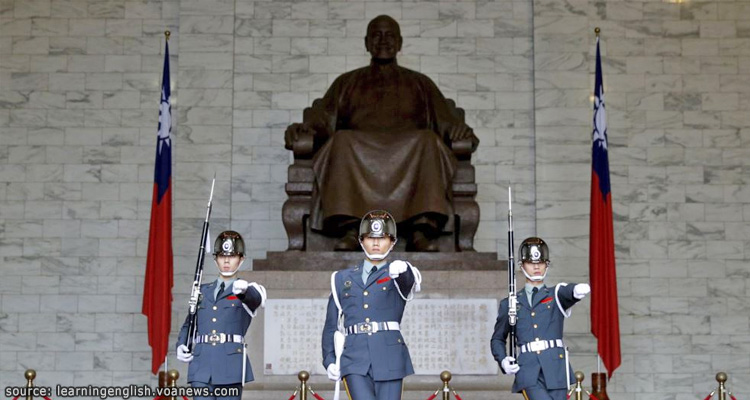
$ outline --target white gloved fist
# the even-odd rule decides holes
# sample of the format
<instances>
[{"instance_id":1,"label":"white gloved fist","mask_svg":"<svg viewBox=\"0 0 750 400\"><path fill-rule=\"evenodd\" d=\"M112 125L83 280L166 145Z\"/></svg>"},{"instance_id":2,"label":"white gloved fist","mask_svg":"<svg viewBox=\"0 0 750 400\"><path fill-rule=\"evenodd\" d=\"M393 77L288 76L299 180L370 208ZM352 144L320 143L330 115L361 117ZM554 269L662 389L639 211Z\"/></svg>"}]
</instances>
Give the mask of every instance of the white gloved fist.
<instances>
[{"instance_id":1,"label":"white gloved fist","mask_svg":"<svg viewBox=\"0 0 750 400\"><path fill-rule=\"evenodd\" d=\"M579 300L582 299L590 293L591 289L589 284L585 283L582 283L575 285L573 292L574 297Z\"/></svg>"},{"instance_id":2,"label":"white gloved fist","mask_svg":"<svg viewBox=\"0 0 750 400\"><path fill-rule=\"evenodd\" d=\"M183 344L184 345L179 345L177 348L177 358L178 360L183 362L188 363L192 361L193 357L192 353L189 351L187 346Z\"/></svg>"},{"instance_id":3,"label":"white gloved fist","mask_svg":"<svg viewBox=\"0 0 750 400\"><path fill-rule=\"evenodd\" d=\"M232 288L232 292L235 296L236 295L242 294L246 292L249 285L247 281L240 279L238 279L233 283Z\"/></svg>"},{"instance_id":4,"label":"white gloved fist","mask_svg":"<svg viewBox=\"0 0 750 400\"><path fill-rule=\"evenodd\" d=\"M408 268L408 264L406 262L399 260L397 260L390 263L389 268L389 275L392 279L396 279L402 273L406 272Z\"/></svg>"},{"instance_id":5,"label":"white gloved fist","mask_svg":"<svg viewBox=\"0 0 750 400\"><path fill-rule=\"evenodd\" d=\"M514 375L520 370L520 366L516 363L515 362L515 358L510 356L507 356L502 360L501 365L503 370L506 375Z\"/></svg>"},{"instance_id":6,"label":"white gloved fist","mask_svg":"<svg viewBox=\"0 0 750 400\"><path fill-rule=\"evenodd\" d=\"M340 378L340 367L335 363L331 363L327 368L327 374L329 379L333 381L338 381Z\"/></svg>"}]
</instances>

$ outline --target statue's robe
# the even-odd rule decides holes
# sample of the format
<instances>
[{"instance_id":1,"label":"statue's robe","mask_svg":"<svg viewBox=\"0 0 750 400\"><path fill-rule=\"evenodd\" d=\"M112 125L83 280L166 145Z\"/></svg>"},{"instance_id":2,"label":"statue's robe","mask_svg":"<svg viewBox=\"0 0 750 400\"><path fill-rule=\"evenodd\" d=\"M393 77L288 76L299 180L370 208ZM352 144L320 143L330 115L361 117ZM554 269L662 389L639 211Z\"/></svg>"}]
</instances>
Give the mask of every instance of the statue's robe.
<instances>
[{"instance_id":1,"label":"statue's robe","mask_svg":"<svg viewBox=\"0 0 750 400\"><path fill-rule=\"evenodd\" d=\"M324 143L313 159L314 180L311 226L315 230L336 231L338 221L360 217L372 209L383 209L389 211L399 223L427 213L437 220L443 231L453 231L453 217L451 183L456 167L456 159L446 144L451 127L466 127L462 120L451 113L444 97L435 84L425 75L399 66L395 62L384 65L376 63L344 74L336 79L321 101L315 103L307 117L316 133L315 142ZM479 140L472 134L475 147Z\"/></svg>"}]
</instances>

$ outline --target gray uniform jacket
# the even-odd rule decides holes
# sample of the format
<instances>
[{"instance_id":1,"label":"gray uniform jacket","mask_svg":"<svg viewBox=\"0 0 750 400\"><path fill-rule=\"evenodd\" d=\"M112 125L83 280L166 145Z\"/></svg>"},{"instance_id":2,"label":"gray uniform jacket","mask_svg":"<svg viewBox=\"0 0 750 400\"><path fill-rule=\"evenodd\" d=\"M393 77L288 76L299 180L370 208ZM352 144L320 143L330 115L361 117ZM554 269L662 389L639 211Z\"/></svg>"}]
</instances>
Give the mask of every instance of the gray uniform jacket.
<instances>
[{"instance_id":1,"label":"gray uniform jacket","mask_svg":"<svg viewBox=\"0 0 750 400\"><path fill-rule=\"evenodd\" d=\"M358 265L338 272L335 279L335 285L344 315L344 326L348 327L359 323L401 321L406 303L396 289L396 281L403 295L407 297L415 283L415 278L411 268L394 280L389 277L388 264L380 267L376 272L369 276L366 285L362 281L362 261ZM373 380L380 381L402 379L414 372L407 346L400 331L382 331L370 334L365 333L349 335L345 337L345 346L341 359L340 369L342 377L353 374L366 376L371 367ZM334 334L337 329L338 311L332 296L329 296L326 319L322 337L322 354L324 368L336 361L334 349Z\"/></svg>"},{"instance_id":2,"label":"gray uniform jacket","mask_svg":"<svg viewBox=\"0 0 750 400\"><path fill-rule=\"evenodd\" d=\"M254 287L248 287L246 293L239 295L232 294L232 285L226 288L218 299L214 300L214 292L217 282L213 282L201 285L202 298L198 304L197 319L197 335L209 335L213 333L244 336L252 320L250 312L254 312L261 305L262 299L261 295ZM187 382L195 382L210 383L216 385L236 384L242 381L243 343L237 343L227 342L214 344L210 343L200 343L193 346L192 353L194 357L189 364ZM188 329L187 317L178 336L177 345L184 344ZM246 366L245 383L254 380L249 360Z\"/></svg>"},{"instance_id":3,"label":"gray uniform jacket","mask_svg":"<svg viewBox=\"0 0 750 400\"><path fill-rule=\"evenodd\" d=\"M535 297L534 304L530 305L524 290L517 292L518 304L516 331L519 346L537 340L551 340L563 338L563 323L566 317L565 313L569 314L569 308L579 301L573 295L574 282L570 284L560 284L553 288L542 287ZM520 369L516 375L512 391L519 392L537 383L540 373L543 374L547 389L568 389L568 384L565 378L566 373L565 354L564 348L554 347L538 352L519 352L518 361ZM510 330L508 318L508 298L504 298L500 304L499 311L491 341L491 349L494 357L499 364L506 356L506 340ZM569 381L574 381L571 367Z\"/></svg>"}]
</instances>

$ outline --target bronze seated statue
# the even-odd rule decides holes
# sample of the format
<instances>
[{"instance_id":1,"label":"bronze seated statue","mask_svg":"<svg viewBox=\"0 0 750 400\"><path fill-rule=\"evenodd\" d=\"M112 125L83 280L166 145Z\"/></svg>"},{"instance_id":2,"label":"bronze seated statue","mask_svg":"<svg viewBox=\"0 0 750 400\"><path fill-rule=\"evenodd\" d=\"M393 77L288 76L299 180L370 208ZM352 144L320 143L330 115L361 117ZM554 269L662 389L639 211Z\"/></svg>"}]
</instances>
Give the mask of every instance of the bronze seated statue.
<instances>
[{"instance_id":1,"label":"bronze seated statue","mask_svg":"<svg viewBox=\"0 0 750 400\"><path fill-rule=\"evenodd\" d=\"M479 217L471 154L480 142L464 121L464 113L453 101L445 99L435 84L426 75L398 66L395 55L401 50L402 40L397 22L388 16L378 16L368 26L365 45L372 58L370 65L338 76L322 99L315 100L310 108L304 110L303 122L290 125L285 132L285 147L294 152L294 162L290 167L286 191L289 197L283 208L283 220L289 239L289 250L327 251L359 249L357 234L359 219L371 209L386 209L393 215L405 237L407 251L471 251Z\"/></svg>"}]
</instances>

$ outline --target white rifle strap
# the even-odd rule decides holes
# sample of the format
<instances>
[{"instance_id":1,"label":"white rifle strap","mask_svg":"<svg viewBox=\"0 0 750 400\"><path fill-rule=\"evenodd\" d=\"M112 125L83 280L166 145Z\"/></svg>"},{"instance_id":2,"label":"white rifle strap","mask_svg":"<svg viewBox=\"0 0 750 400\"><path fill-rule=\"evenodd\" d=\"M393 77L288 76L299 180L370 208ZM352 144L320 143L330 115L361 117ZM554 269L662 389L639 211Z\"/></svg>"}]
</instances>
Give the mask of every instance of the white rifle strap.
<instances>
[{"instance_id":1,"label":"white rifle strap","mask_svg":"<svg viewBox=\"0 0 750 400\"><path fill-rule=\"evenodd\" d=\"M337 308L338 313L337 322L337 327L338 333L343 334L344 330L343 312L342 307L339 300L335 282L336 275L338 271L332 273L331 278L331 291L332 297ZM340 384L341 380L340 378L335 382L335 387L333 400L340 400ZM334 339L334 347L336 360L335 363L338 368L340 373L340 361L341 355L337 348L335 337Z\"/></svg>"},{"instance_id":2,"label":"white rifle strap","mask_svg":"<svg viewBox=\"0 0 750 400\"><path fill-rule=\"evenodd\" d=\"M564 310L558 296L559 289L568 285L567 283L558 283L555 287L555 298L558 308L565 318L569 318L571 315L572 311L573 310L569 308L566 310Z\"/></svg>"},{"instance_id":3,"label":"white rifle strap","mask_svg":"<svg viewBox=\"0 0 750 400\"><path fill-rule=\"evenodd\" d=\"M570 370L569 355L568 346L564 347L565 354L566 372L566 378L567 388L570 389L571 382L570 379Z\"/></svg>"},{"instance_id":4,"label":"white rifle strap","mask_svg":"<svg viewBox=\"0 0 750 400\"><path fill-rule=\"evenodd\" d=\"M407 296L404 296L396 280L393 280L395 286L401 298L407 302L413 300L415 293L421 292L421 286L422 278L421 274L417 268L412 265L408 262L405 262L411 270L414 276L415 281L410 292L409 292Z\"/></svg>"},{"instance_id":5,"label":"white rifle strap","mask_svg":"<svg viewBox=\"0 0 750 400\"><path fill-rule=\"evenodd\" d=\"M246 343L242 342L243 348L243 354L242 373L242 388L244 388L245 383L246 365L247 361L246 350Z\"/></svg>"},{"instance_id":6,"label":"white rifle strap","mask_svg":"<svg viewBox=\"0 0 750 400\"><path fill-rule=\"evenodd\" d=\"M344 332L343 319L343 311L338 297L338 293L336 289L335 278L338 271L332 273L331 278L331 291L333 299L338 311L338 316L337 327L339 331Z\"/></svg>"}]
</instances>

